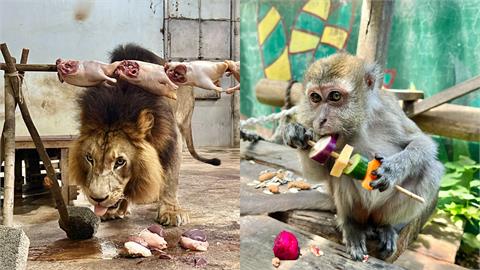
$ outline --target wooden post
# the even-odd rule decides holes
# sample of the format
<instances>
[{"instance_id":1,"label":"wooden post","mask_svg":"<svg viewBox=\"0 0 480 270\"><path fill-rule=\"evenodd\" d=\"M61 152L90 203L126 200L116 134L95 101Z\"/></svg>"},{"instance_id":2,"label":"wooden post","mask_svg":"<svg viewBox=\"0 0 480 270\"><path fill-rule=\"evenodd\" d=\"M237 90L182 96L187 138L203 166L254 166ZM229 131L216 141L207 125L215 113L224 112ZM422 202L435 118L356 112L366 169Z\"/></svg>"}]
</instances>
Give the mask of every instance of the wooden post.
<instances>
[{"instance_id":1,"label":"wooden post","mask_svg":"<svg viewBox=\"0 0 480 270\"><path fill-rule=\"evenodd\" d=\"M3 133L4 141L4 146L3 151L5 155L4 174L4 190L3 215L3 225L13 227L14 190L15 172L15 109L16 105L14 87L18 85L17 77L12 77L10 73L15 72L14 63L11 56L8 51L4 51L4 44L0 44L3 56L9 58L10 64L6 63L8 68L4 75L5 89L5 121Z\"/></svg>"},{"instance_id":2,"label":"wooden post","mask_svg":"<svg viewBox=\"0 0 480 270\"><path fill-rule=\"evenodd\" d=\"M359 34L356 55L363 58L368 62L372 62L376 61L383 68L386 61L389 36L393 14L394 0L385 0L381 1L375 0L363 0L362 7Z\"/></svg>"}]
</instances>

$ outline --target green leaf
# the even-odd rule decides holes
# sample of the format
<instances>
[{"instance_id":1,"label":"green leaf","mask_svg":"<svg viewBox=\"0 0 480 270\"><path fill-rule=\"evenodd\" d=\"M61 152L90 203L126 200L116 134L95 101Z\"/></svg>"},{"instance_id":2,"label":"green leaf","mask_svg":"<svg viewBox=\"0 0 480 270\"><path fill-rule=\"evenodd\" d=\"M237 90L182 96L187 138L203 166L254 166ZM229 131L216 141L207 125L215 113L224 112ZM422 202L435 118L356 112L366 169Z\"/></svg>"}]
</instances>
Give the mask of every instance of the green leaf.
<instances>
[{"instance_id":1,"label":"green leaf","mask_svg":"<svg viewBox=\"0 0 480 270\"><path fill-rule=\"evenodd\" d=\"M461 193L463 194L459 194L458 197L459 198L463 200L474 200L477 198L473 195L471 194L467 194Z\"/></svg>"},{"instance_id":2,"label":"green leaf","mask_svg":"<svg viewBox=\"0 0 480 270\"><path fill-rule=\"evenodd\" d=\"M451 196L449 191L446 191L443 190L439 191L439 197L442 198L447 198Z\"/></svg>"},{"instance_id":3,"label":"green leaf","mask_svg":"<svg viewBox=\"0 0 480 270\"><path fill-rule=\"evenodd\" d=\"M441 187L446 187L453 186L459 183L462 179L459 178L462 176L462 173L456 171L456 172L445 174L442 178L441 183Z\"/></svg>"},{"instance_id":4,"label":"green leaf","mask_svg":"<svg viewBox=\"0 0 480 270\"><path fill-rule=\"evenodd\" d=\"M458 160L457 163L462 166L471 165L477 164L476 163L476 162L468 157L463 155L460 155Z\"/></svg>"},{"instance_id":5,"label":"green leaf","mask_svg":"<svg viewBox=\"0 0 480 270\"><path fill-rule=\"evenodd\" d=\"M479 249L480 247L480 238L479 234L475 235L470 233L464 233L462 239L464 243L475 249Z\"/></svg>"},{"instance_id":6,"label":"green leaf","mask_svg":"<svg viewBox=\"0 0 480 270\"><path fill-rule=\"evenodd\" d=\"M472 180L469 185L470 185L471 188L480 186L480 180L476 179L474 180Z\"/></svg>"}]
</instances>

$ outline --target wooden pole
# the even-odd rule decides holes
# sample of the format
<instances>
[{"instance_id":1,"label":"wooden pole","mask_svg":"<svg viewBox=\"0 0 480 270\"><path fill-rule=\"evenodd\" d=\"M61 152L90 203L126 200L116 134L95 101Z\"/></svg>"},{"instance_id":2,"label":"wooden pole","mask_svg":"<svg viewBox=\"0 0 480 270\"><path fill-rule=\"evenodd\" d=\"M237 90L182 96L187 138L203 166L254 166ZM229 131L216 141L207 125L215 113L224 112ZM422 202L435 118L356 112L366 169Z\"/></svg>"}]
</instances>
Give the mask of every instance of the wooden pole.
<instances>
[{"instance_id":1,"label":"wooden pole","mask_svg":"<svg viewBox=\"0 0 480 270\"><path fill-rule=\"evenodd\" d=\"M57 180L55 171L51 163L51 161L42 142L39 134L30 115L27 105L23 100L17 99L22 115L24 121L35 145L39 155L44 164L49 180L50 178L53 186L51 191L56 203L60 216L61 221L64 225L68 223L68 211L65 203L62 197L61 190ZM4 43L0 44L1 50L9 69L8 72L13 73L17 71L16 66L12 61L7 45ZM16 82L16 84L12 84L12 89L18 93L17 95L14 94L17 98L22 96L20 85L18 80L19 76L10 76L11 82ZM13 133L13 144L15 139ZM14 144L13 149L14 151Z\"/></svg>"},{"instance_id":2,"label":"wooden pole","mask_svg":"<svg viewBox=\"0 0 480 270\"><path fill-rule=\"evenodd\" d=\"M1 53L9 60L8 69L4 76L5 88L5 120L3 133L4 141L4 146L3 151L5 155L4 174L4 187L3 218L3 225L13 227L14 190L15 172L15 106L16 108L15 99L14 87L18 85L17 77L12 77L11 73L16 71L10 53L4 49L5 44L1 44Z\"/></svg>"},{"instance_id":3,"label":"wooden pole","mask_svg":"<svg viewBox=\"0 0 480 270\"><path fill-rule=\"evenodd\" d=\"M385 64L387 56L387 50L390 30L392 21L394 1L392 0L385 0L381 1L375 0L363 0L361 14L359 34L356 55L372 63L375 62L379 64L383 68Z\"/></svg>"},{"instance_id":4,"label":"wooden pole","mask_svg":"<svg viewBox=\"0 0 480 270\"><path fill-rule=\"evenodd\" d=\"M17 71L22 72L29 71L33 71L52 72L57 72L57 70L56 65L52 64L16 64L15 66ZM5 63L0 63L0 70L7 70L7 64Z\"/></svg>"}]
</instances>

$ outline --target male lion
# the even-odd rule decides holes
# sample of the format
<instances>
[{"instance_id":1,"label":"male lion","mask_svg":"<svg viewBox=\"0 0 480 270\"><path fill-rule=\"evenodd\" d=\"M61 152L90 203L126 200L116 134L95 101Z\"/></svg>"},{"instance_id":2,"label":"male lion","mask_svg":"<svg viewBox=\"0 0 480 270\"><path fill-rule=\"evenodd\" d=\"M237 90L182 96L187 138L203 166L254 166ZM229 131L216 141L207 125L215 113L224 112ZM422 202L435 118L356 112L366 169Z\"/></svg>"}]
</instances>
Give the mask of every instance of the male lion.
<instances>
[{"instance_id":1,"label":"male lion","mask_svg":"<svg viewBox=\"0 0 480 270\"><path fill-rule=\"evenodd\" d=\"M164 225L179 226L188 223L189 218L188 213L180 208L177 198L178 177L181 158L182 137L176 121L174 107L168 98L157 96L125 82L120 81L113 87L99 86L86 89L80 96L78 102L80 109L80 135L71 149L69 167L72 179L81 186L87 198L95 206L95 211L103 220L121 218L127 214L129 203L146 203L159 201L157 221ZM112 59L124 58L152 62L156 62L137 51L141 47L118 47L112 54Z\"/></svg>"}]
</instances>

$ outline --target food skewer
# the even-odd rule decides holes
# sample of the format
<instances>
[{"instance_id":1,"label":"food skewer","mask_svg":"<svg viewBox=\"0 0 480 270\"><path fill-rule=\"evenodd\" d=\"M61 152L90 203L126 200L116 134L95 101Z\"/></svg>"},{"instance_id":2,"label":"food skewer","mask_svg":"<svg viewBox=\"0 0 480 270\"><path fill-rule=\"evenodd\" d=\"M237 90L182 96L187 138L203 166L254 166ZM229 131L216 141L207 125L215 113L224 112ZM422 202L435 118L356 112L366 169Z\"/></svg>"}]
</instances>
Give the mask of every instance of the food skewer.
<instances>
[{"instance_id":1,"label":"food skewer","mask_svg":"<svg viewBox=\"0 0 480 270\"><path fill-rule=\"evenodd\" d=\"M336 138L331 136L326 136L315 142L310 140L306 143L312 147L309 157L323 165L327 161L329 157L333 157L336 161L330 173L331 176L340 177L342 173L350 176L356 179L362 180L362 187L368 190L373 190L369 183L374 180L378 177L372 174L373 171L380 167L381 163L379 160L375 159L369 161L364 157L359 154L354 154L352 157L353 147L347 144L340 153L335 152L336 144ZM425 204L425 199L398 185L395 185L395 189L411 198Z\"/></svg>"}]
</instances>

